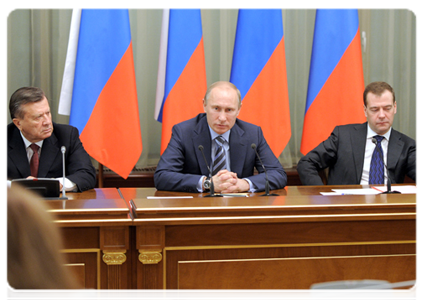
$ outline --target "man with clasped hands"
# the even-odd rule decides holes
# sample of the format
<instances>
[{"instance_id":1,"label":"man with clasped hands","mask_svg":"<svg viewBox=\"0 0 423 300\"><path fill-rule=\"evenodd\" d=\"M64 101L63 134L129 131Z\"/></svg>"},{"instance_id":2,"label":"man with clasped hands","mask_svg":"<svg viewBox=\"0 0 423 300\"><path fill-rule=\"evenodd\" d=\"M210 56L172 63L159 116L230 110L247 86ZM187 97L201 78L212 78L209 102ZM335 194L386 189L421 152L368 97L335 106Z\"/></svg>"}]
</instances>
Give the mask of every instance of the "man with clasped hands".
<instances>
[{"instance_id":1,"label":"man with clasped hands","mask_svg":"<svg viewBox=\"0 0 423 300\"><path fill-rule=\"evenodd\" d=\"M241 96L239 91L231 82L221 81L213 84L209 87L203 100L204 112L193 118L175 125L172 129L172 137L158 164L154 177L155 186L159 190L194 192L207 192L210 188L210 172L212 172L212 180L214 184L214 191L218 193L230 193L263 191L265 187L265 173L253 147L255 147L268 174L270 189L279 189L284 188L287 182L286 173L266 142L260 127L237 119L241 106ZM258 174L254 175L254 168L258 170ZM214 163L219 161L220 165ZM203 153L207 162L204 160Z\"/></svg>"}]
</instances>

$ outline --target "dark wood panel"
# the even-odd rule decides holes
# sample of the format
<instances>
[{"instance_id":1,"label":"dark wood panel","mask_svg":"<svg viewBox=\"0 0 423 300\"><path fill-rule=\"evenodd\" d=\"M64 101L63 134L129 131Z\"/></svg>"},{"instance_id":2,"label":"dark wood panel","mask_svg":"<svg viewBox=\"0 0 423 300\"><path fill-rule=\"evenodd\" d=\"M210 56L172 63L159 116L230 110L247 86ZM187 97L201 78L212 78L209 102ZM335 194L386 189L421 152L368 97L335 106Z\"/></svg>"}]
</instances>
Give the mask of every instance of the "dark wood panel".
<instances>
[{"instance_id":1,"label":"dark wood panel","mask_svg":"<svg viewBox=\"0 0 423 300\"><path fill-rule=\"evenodd\" d=\"M66 254L74 259L74 263L84 264L84 276L80 276L86 283L88 276L97 283L89 288L114 289L130 289L135 288L150 289L200 287L191 276L199 276L204 268L212 270L210 276L222 268L222 276L230 276L231 272L250 273L259 287L274 288L272 283L266 283L270 275L257 270L273 270L267 267L254 265L253 261L266 262L270 259L285 264L281 267L296 270L307 260L310 264L305 267L316 268L326 257L335 258L332 263L329 259L322 265L333 273L331 278L343 278L331 264L352 273L354 264L343 262L341 257L386 256L416 254L416 195L331 196L327 197L320 195L320 191L330 191L334 186L311 187L299 186L290 186L277 191L280 197L259 197L263 193L251 194L247 197L205 198L203 194L192 194L157 191L153 188L123 188L116 192L124 199L108 198L116 194L112 189L95 189L95 199L83 197L93 197L93 192L81 193L64 208L57 207L51 212L60 218L56 223L62 230L66 251L80 252ZM392 264L400 269L404 268L404 274L413 273L414 263L411 259ZM174 199L165 197L189 195L192 199ZM90 251L96 253L95 271L92 266L94 260ZM234 266L225 271L221 262ZM213 283L202 282L203 287L211 287ZM147 199L147 196L159 196L163 199ZM280 286L292 286L288 279ZM136 211L136 216L130 212L133 207ZM346 188L363 188L360 186L349 186ZM381 274L388 271L380 267ZM310 285L310 279L302 285ZM72 207L70 211L62 211ZM292 262L294 266L287 266Z\"/></svg>"},{"instance_id":2,"label":"dark wood panel","mask_svg":"<svg viewBox=\"0 0 423 300\"><path fill-rule=\"evenodd\" d=\"M112 227L100 227L100 246L102 250L106 250L110 251L117 250L128 250L130 246L129 235L129 226L114 226Z\"/></svg>"},{"instance_id":3,"label":"dark wood panel","mask_svg":"<svg viewBox=\"0 0 423 300\"><path fill-rule=\"evenodd\" d=\"M346 257L381 256L414 255L416 245L412 243L410 244L370 244L351 245L347 244L341 245L314 245L304 246L270 247L272 248L260 247L243 248L237 247L216 248L210 247L209 249L197 248L187 248L166 250L166 289L175 289L180 287L180 273L181 263L188 262L205 263L209 262L250 260L267 263L269 259L276 260L287 259L285 260L299 261L302 259L311 259L331 257L337 258ZM289 269L290 274L305 273L311 272L315 278L322 270L313 270L301 269L302 265L294 266ZM408 274L409 270L415 270L415 261L407 261L395 267L398 269L404 269L399 273L404 272ZM247 266L244 267L245 272L254 272L255 266L248 266L253 269L248 270ZM278 287L272 288L287 288L284 283L279 283ZM211 285L215 283L204 282L198 286ZM330 280L344 280L334 275ZM361 267L373 268L369 261L369 264ZM368 277L358 277L355 279L365 279ZM327 281L322 279L322 281L318 280L311 283ZM288 288L304 288L304 287L291 287ZM205 281L209 278L201 277ZM379 276L384 276L382 271ZM191 276L197 276L194 272ZM239 288L233 286L230 288ZM354 269L349 271L354 272Z\"/></svg>"},{"instance_id":4,"label":"dark wood panel","mask_svg":"<svg viewBox=\"0 0 423 300\"><path fill-rule=\"evenodd\" d=\"M99 227L61 227L60 229L62 233L63 240L65 249L100 249L99 232L100 231Z\"/></svg>"},{"instance_id":5,"label":"dark wood panel","mask_svg":"<svg viewBox=\"0 0 423 300\"><path fill-rule=\"evenodd\" d=\"M163 280L164 280L163 267L163 260L157 264L143 264L138 261L137 264L137 288L148 289L163 289L164 285Z\"/></svg>"},{"instance_id":6,"label":"dark wood panel","mask_svg":"<svg viewBox=\"0 0 423 300\"><path fill-rule=\"evenodd\" d=\"M68 252L74 250L68 250L65 255L66 259L69 264L77 264L83 266L78 269L84 273L76 273L78 282L83 283L83 287L87 289L99 289L99 278L100 274L98 272L100 266L98 265L99 259L99 251L92 250L86 251L75 250L75 252Z\"/></svg>"},{"instance_id":7,"label":"dark wood panel","mask_svg":"<svg viewBox=\"0 0 423 300\"><path fill-rule=\"evenodd\" d=\"M185 246L192 246L199 245L203 246L214 245L259 245L272 243L277 244L318 243L328 243L358 241L391 241L412 240L416 240L416 233L415 220L388 220L384 221L365 221L317 222L261 224L228 224L216 225L166 226L166 247Z\"/></svg>"},{"instance_id":8,"label":"dark wood panel","mask_svg":"<svg viewBox=\"0 0 423 300\"><path fill-rule=\"evenodd\" d=\"M273 259L232 260L198 261L178 262L178 289L308 289L312 284L331 281L365 279L386 280L390 282L396 282L414 280L416 276L416 255L402 256L378 256L344 257L301 258ZM406 269L405 266L412 266Z\"/></svg>"}]
</instances>

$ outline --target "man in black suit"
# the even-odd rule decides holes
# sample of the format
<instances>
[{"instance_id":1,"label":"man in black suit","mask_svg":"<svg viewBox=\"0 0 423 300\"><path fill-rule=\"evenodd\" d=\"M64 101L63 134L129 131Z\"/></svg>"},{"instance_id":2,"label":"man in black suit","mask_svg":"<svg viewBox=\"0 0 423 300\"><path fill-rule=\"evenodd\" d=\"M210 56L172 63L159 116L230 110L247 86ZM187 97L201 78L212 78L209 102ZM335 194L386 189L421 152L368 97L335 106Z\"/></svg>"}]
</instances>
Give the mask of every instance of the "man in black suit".
<instances>
[{"instance_id":1,"label":"man in black suit","mask_svg":"<svg viewBox=\"0 0 423 300\"><path fill-rule=\"evenodd\" d=\"M237 119L241 106L241 97L239 91L232 83L223 81L215 83L209 87L203 100L204 113L200 114L194 118L180 123L173 127L171 139L159 162L154 177L154 181L157 189L161 190L195 192L207 191L210 186L210 174L205 161L199 148L201 144L208 164L212 172L220 168L216 175L212 175L215 191L224 193L264 191L265 187L265 174L260 162L252 148L254 143L268 174L270 189L281 189L286 185L287 179L286 173L266 142L260 127ZM221 169L217 163L220 153L224 153ZM224 138L222 143L215 141L220 135ZM259 174L254 175L254 167L258 170ZM218 149L225 149L216 154Z\"/></svg>"},{"instance_id":2,"label":"man in black suit","mask_svg":"<svg viewBox=\"0 0 423 300\"><path fill-rule=\"evenodd\" d=\"M8 180L23 178L62 178L63 174L61 146L66 146L65 159L66 169L65 190L70 191L82 191L95 188L96 173L89 156L85 150L79 138L79 133L77 129L69 125L56 124L52 122L49 104L44 92L40 89L35 87L23 87L14 92L10 99L9 110L13 123L8 124L7 130L8 138ZM38 158L38 172L31 174L30 163L35 153Z\"/></svg>"},{"instance_id":3,"label":"man in black suit","mask_svg":"<svg viewBox=\"0 0 423 300\"><path fill-rule=\"evenodd\" d=\"M383 183L387 183L387 178L388 171L392 183L403 183L406 175L415 181L416 171L416 147L415 140L393 129L392 125L397 108L394 90L390 85L384 82L373 82L368 85L363 93L364 107L364 112L367 119L367 123L337 126L328 139L324 141L306 155L300 159L297 168L301 180L304 185L319 185L323 184L318 172L329 167L328 185L360 184L364 185L373 184L370 180L371 162L373 153L378 154L383 153L383 160L388 168L383 167ZM381 143L381 151L375 148L377 143ZM380 138L381 142L375 141Z\"/></svg>"}]
</instances>

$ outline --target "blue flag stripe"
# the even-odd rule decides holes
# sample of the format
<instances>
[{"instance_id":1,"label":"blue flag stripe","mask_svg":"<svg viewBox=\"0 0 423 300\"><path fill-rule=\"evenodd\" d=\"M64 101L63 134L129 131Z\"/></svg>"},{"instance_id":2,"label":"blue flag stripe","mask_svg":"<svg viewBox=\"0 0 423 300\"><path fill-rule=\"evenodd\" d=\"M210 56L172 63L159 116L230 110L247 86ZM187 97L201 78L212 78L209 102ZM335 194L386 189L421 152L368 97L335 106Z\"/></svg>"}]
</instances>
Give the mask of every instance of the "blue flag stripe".
<instances>
[{"instance_id":1,"label":"blue flag stripe","mask_svg":"<svg viewBox=\"0 0 423 300\"><path fill-rule=\"evenodd\" d=\"M192 55L202 39L202 30L201 26L196 26L193 24L201 24L201 11L198 9L171 9L169 16L169 25L168 44L166 70L166 75L164 96L164 100L157 121L162 122L163 107L170 92L179 78Z\"/></svg>"},{"instance_id":2,"label":"blue flag stripe","mask_svg":"<svg viewBox=\"0 0 423 300\"><path fill-rule=\"evenodd\" d=\"M279 9L240 9L238 15L238 20L231 74L230 81L240 90L242 98L247 94L250 88L266 64L283 37L282 16L282 11ZM282 26L273 26L279 22ZM255 44L255 47L250 46Z\"/></svg>"},{"instance_id":3,"label":"blue flag stripe","mask_svg":"<svg viewBox=\"0 0 423 300\"><path fill-rule=\"evenodd\" d=\"M310 71L305 114L339 62L348 47L351 43L357 32L359 26L358 19L358 11L355 9L318 9L316 12L316 20L315 24L313 46L310 67Z\"/></svg>"},{"instance_id":4,"label":"blue flag stripe","mask_svg":"<svg viewBox=\"0 0 423 300\"><path fill-rule=\"evenodd\" d=\"M77 54L75 68L75 77L73 91L70 119L70 124L76 127L81 133L89 119L100 94L119 62L129 46L131 41L128 10L87 9L83 9L81 14L80 29Z\"/></svg>"}]
</instances>

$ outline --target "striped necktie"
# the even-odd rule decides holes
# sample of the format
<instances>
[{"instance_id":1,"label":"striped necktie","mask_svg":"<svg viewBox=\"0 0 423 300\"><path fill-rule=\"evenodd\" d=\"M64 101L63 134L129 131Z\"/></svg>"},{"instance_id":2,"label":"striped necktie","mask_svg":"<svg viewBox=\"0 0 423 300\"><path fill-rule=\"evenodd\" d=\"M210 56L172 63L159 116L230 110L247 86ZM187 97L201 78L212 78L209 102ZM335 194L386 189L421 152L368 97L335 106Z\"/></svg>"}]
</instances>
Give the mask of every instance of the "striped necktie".
<instances>
[{"instance_id":1,"label":"striped necktie","mask_svg":"<svg viewBox=\"0 0 423 300\"><path fill-rule=\"evenodd\" d=\"M383 151L381 145L381 141L385 138L382 136L377 135L373 137L376 139L377 143L373 153L370 165L369 180L369 184L384 184L384 170L383 155Z\"/></svg>"},{"instance_id":2,"label":"striped necktie","mask_svg":"<svg viewBox=\"0 0 423 300\"><path fill-rule=\"evenodd\" d=\"M215 138L216 145L217 147L213 164L213 170L212 174L213 176L221 170L225 168L226 164L225 151L223 145L225 141L225 139L221 136L219 136Z\"/></svg>"}]
</instances>

